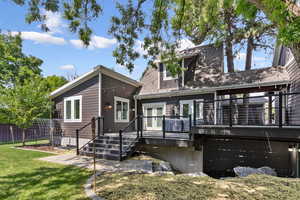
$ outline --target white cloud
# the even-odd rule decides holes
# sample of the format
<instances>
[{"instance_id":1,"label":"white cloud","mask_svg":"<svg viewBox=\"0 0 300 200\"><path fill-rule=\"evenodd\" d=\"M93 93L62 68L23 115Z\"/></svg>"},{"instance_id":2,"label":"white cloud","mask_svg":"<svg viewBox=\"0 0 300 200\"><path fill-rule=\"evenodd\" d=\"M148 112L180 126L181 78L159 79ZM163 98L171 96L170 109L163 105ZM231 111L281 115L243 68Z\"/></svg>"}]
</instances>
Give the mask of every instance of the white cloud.
<instances>
[{"instance_id":1,"label":"white cloud","mask_svg":"<svg viewBox=\"0 0 300 200\"><path fill-rule=\"evenodd\" d=\"M66 26L63 22L62 18L61 13L57 12L45 11L44 9L43 14L44 14L46 18L45 21L45 25L50 29L50 33L60 33L62 32L61 28Z\"/></svg>"},{"instance_id":2,"label":"white cloud","mask_svg":"<svg viewBox=\"0 0 300 200\"><path fill-rule=\"evenodd\" d=\"M59 67L61 70L74 70L75 68L75 66L71 64L66 64L68 65L63 65Z\"/></svg>"},{"instance_id":3,"label":"white cloud","mask_svg":"<svg viewBox=\"0 0 300 200\"><path fill-rule=\"evenodd\" d=\"M137 40L135 43L134 50L140 54L141 55L146 55L147 53L146 49L145 51L143 47L144 43L143 41Z\"/></svg>"},{"instance_id":4,"label":"white cloud","mask_svg":"<svg viewBox=\"0 0 300 200\"><path fill-rule=\"evenodd\" d=\"M87 48L91 50L103 48L107 48L117 43L116 39L111 39L99 36L93 35L91 38L91 40L89 46ZM80 40L70 40L70 43L77 48L83 48L85 47L82 41Z\"/></svg>"},{"instance_id":5,"label":"white cloud","mask_svg":"<svg viewBox=\"0 0 300 200\"><path fill-rule=\"evenodd\" d=\"M52 36L51 34L47 33L43 33L31 31L22 31L24 32L20 32L21 34L21 38L25 40L30 40L35 42L36 43L47 43L51 44L62 45L66 43L65 39L64 38ZM11 32L12 35L16 35L19 34L19 32Z\"/></svg>"}]
</instances>

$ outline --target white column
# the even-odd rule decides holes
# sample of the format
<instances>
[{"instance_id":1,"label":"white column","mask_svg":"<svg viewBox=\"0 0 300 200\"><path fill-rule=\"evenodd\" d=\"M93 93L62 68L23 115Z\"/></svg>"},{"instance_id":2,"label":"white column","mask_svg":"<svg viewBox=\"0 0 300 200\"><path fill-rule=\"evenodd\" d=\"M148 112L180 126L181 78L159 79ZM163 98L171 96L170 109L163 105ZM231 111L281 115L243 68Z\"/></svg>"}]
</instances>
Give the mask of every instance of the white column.
<instances>
[{"instance_id":1,"label":"white column","mask_svg":"<svg viewBox=\"0 0 300 200\"><path fill-rule=\"evenodd\" d=\"M215 126L217 123L217 113L218 109L217 108L218 104L217 99L218 99L217 95L217 91L215 91L214 96L214 122Z\"/></svg>"},{"instance_id":2,"label":"white column","mask_svg":"<svg viewBox=\"0 0 300 200\"><path fill-rule=\"evenodd\" d=\"M99 102L98 111L98 116L102 116L102 75L100 71L99 74L99 89L98 94L99 92L98 97L99 99L98 104Z\"/></svg>"}]
</instances>

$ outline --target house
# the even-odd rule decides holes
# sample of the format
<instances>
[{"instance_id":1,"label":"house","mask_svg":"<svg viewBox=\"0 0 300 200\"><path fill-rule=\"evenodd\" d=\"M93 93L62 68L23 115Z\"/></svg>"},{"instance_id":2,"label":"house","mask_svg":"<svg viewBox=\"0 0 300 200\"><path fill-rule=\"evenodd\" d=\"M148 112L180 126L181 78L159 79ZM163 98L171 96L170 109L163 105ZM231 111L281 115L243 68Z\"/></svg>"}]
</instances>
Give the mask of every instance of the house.
<instances>
[{"instance_id":1,"label":"house","mask_svg":"<svg viewBox=\"0 0 300 200\"><path fill-rule=\"evenodd\" d=\"M97 66L91 71L64 85L51 93L51 98L55 105L54 119L61 119L60 125L62 130L61 145L75 145L75 136L76 130L82 127L86 124L90 122L92 117L103 116L103 132L117 132L126 126L134 118L134 109L135 103L133 98L142 84L134 80L105 67L101 66ZM81 131L79 140L80 146L84 144L92 138L91 127L87 127Z\"/></svg>"},{"instance_id":2,"label":"house","mask_svg":"<svg viewBox=\"0 0 300 200\"><path fill-rule=\"evenodd\" d=\"M63 145L76 145L78 153L86 155L91 155L94 148L98 157L110 159L122 159L134 152L136 148L171 162L176 169L186 172L202 171L216 177L232 175L232 168L240 165L245 166L260 167L265 165L275 168L280 176L299 176L298 144L299 140L299 109L297 91L299 87L299 69L288 49L278 46L275 53L273 66L260 69L230 73L225 73L223 69L223 46L217 47L213 45L205 45L184 50L178 53L181 67L186 69L176 76L168 72L163 62L157 61L157 68L148 67L138 82L102 66L95 67L92 71L80 77L51 93L51 97L55 104L55 117L61 120L62 134L59 141ZM91 123L97 126L97 137L93 138L92 128ZM91 118L99 116L96 121L91 122Z\"/></svg>"}]
</instances>

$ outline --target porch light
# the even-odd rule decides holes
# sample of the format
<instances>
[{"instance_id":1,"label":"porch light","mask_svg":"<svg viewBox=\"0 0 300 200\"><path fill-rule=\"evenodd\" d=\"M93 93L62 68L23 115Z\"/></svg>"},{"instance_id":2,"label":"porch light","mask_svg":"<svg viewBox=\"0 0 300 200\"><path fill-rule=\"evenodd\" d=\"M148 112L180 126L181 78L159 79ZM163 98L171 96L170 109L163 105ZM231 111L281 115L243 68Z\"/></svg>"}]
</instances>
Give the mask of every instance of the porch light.
<instances>
[{"instance_id":1,"label":"porch light","mask_svg":"<svg viewBox=\"0 0 300 200\"><path fill-rule=\"evenodd\" d=\"M296 152L297 150L296 146L294 145L290 145L288 149L289 152ZM300 152L300 149L298 149L298 152Z\"/></svg>"},{"instance_id":2,"label":"porch light","mask_svg":"<svg viewBox=\"0 0 300 200\"><path fill-rule=\"evenodd\" d=\"M104 106L105 111L106 110L108 110L112 109L112 105L108 102L106 102Z\"/></svg>"}]
</instances>

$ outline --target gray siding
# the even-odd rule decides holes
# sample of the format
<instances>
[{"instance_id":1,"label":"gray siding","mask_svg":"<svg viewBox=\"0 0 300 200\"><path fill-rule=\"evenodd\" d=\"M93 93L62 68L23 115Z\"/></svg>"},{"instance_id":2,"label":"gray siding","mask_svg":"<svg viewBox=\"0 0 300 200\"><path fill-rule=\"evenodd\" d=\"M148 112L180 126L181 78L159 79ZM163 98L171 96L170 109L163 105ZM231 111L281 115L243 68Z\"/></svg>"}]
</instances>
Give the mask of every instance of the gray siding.
<instances>
[{"instance_id":1,"label":"gray siding","mask_svg":"<svg viewBox=\"0 0 300 200\"><path fill-rule=\"evenodd\" d=\"M52 100L55 102L55 118L64 119L64 98L66 97L82 95L82 122L62 122L61 126L63 131L63 136L70 137L75 137L76 133L76 129L80 128L86 124L90 121L92 117L98 117L99 99L98 95L99 85L99 76L97 75L77 86L57 97ZM91 138L91 130L89 126L79 133L81 138Z\"/></svg>"},{"instance_id":2,"label":"gray siding","mask_svg":"<svg viewBox=\"0 0 300 200\"><path fill-rule=\"evenodd\" d=\"M180 80L179 78L168 80L164 80L164 66L161 62L159 65L159 89L171 89L178 88L179 86L179 80Z\"/></svg>"},{"instance_id":3,"label":"gray siding","mask_svg":"<svg viewBox=\"0 0 300 200\"><path fill-rule=\"evenodd\" d=\"M289 120L289 124L292 125L300 125L300 96L299 94L297 95L292 95L288 96L288 104ZM294 61L287 66L287 70L289 74L291 83L290 87L290 91L299 93L300 91L300 68L296 62Z\"/></svg>"},{"instance_id":4,"label":"gray siding","mask_svg":"<svg viewBox=\"0 0 300 200\"><path fill-rule=\"evenodd\" d=\"M130 121L134 118L134 113L132 109L135 105L133 97L136 92L138 88L135 87L131 85L125 83L121 81L117 80L105 75L102 75L102 115L104 118L104 132L117 132L121 129L127 126L128 124L127 122L121 123L115 123L114 120L115 119L114 112L114 98L115 96L125 98L130 100L130 104L129 106L130 112L129 114L130 118L129 122ZM112 104L112 109L105 109L104 107L108 102L111 106Z\"/></svg>"}]
</instances>

